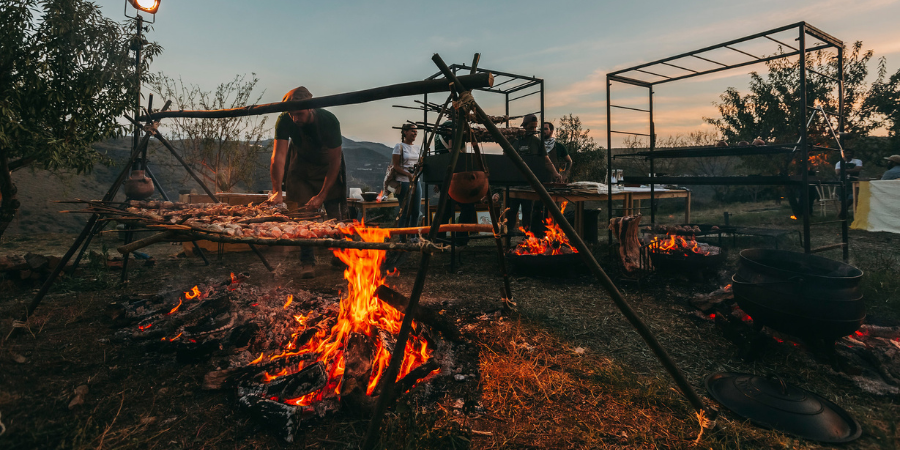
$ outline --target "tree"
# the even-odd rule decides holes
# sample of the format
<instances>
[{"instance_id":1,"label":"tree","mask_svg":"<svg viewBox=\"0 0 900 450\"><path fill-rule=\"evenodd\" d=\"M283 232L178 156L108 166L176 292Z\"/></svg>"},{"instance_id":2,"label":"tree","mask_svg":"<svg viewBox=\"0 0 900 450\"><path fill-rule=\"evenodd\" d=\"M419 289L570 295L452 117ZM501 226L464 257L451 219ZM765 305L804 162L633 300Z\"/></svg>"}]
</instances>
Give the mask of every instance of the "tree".
<instances>
[{"instance_id":1,"label":"tree","mask_svg":"<svg viewBox=\"0 0 900 450\"><path fill-rule=\"evenodd\" d=\"M884 57L879 62L878 78L873 83L869 94L864 102L864 108L878 125L884 126L887 130L893 148L900 148L900 69L888 78Z\"/></svg>"},{"instance_id":2,"label":"tree","mask_svg":"<svg viewBox=\"0 0 900 450\"><path fill-rule=\"evenodd\" d=\"M805 125L808 119L800 117L801 110L798 106L800 98L799 63L793 57L766 62L769 70L765 78L756 72L751 72L750 93L744 96L732 86L720 96L721 102L716 104L721 118L703 118L706 122L716 127L726 141L733 144L743 140L749 142L758 136L769 142L796 142L799 135L798 124L802 121ZM858 135L866 135L878 124L871 119L864 100L869 93L865 79L868 73L867 65L873 54L872 50L862 51L862 42L858 41L849 50L845 49L844 74L844 115L845 131ZM832 78L838 78L841 70L833 53L825 51L819 51L808 54L807 67L830 77L824 77L808 71L806 91L808 106L820 105L827 111L838 112L837 84ZM752 172L774 174L784 170L784 161L769 157L750 156L743 158L743 164ZM828 130L821 118L816 118L808 131L812 143L831 143ZM824 165L828 160L820 159L811 162ZM837 120L831 122L836 127Z\"/></svg>"},{"instance_id":3,"label":"tree","mask_svg":"<svg viewBox=\"0 0 900 450\"><path fill-rule=\"evenodd\" d=\"M589 136L590 129L582 129L582 124L579 117L570 114L559 119L559 124L555 129L556 140L565 145L573 161L573 171L569 176L570 181L586 180L595 181L605 179L606 169L605 156L601 146L596 143L593 138Z\"/></svg>"},{"instance_id":4,"label":"tree","mask_svg":"<svg viewBox=\"0 0 900 450\"><path fill-rule=\"evenodd\" d=\"M134 36L125 26L104 17L96 5L85 0L4 0L0 5L0 197L0 237L13 220L20 205L10 172L31 165L52 171L73 170L77 173L89 172L96 162L109 162L108 158L91 148L92 143L120 134L125 129L115 119L134 106L138 86L129 52ZM144 48L142 65L147 68L151 59L162 50L157 44L147 44Z\"/></svg>"},{"instance_id":5,"label":"tree","mask_svg":"<svg viewBox=\"0 0 900 450\"><path fill-rule=\"evenodd\" d=\"M180 147L184 157L197 172L221 191L229 192L238 184L243 182L248 187L253 184L261 153L269 151L260 144L266 134L266 117L246 116L240 117L213 119L175 118L165 124L171 131L173 145ZM219 84L214 92L203 91L196 85L185 85L181 79L176 80L161 73L152 77L149 88L168 100L172 100L175 109L229 109L259 103L264 93L260 93L251 103L252 93L259 81L254 73L249 81L243 76L237 76L230 82Z\"/></svg>"}]
</instances>

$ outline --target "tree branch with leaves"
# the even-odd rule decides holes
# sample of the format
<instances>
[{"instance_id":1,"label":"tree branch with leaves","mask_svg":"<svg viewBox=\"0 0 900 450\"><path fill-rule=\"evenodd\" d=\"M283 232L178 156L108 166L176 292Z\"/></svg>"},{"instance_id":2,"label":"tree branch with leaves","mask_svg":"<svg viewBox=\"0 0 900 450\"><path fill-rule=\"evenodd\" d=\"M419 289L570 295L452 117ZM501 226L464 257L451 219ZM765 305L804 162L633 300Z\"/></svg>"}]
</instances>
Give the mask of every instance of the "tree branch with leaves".
<instances>
[{"instance_id":1,"label":"tree branch with leaves","mask_svg":"<svg viewBox=\"0 0 900 450\"><path fill-rule=\"evenodd\" d=\"M96 4L82 0L6 0L0 3L0 197L0 237L14 218L20 205L11 171L30 166L56 171L73 170L77 173L90 172L96 162L109 163L109 159L92 148L91 144L123 133L125 129L116 119L133 107L138 90L138 81L134 75L134 62L129 53L134 34L128 27L103 16ZM145 67L162 50L157 44L149 43L143 47L142 63Z\"/></svg>"},{"instance_id":2,"label":"tree branch with leaves","mask_svg":"<svg viewBox=\"0 0 900 450\"><path fill-rule=\"evenodd\" d=\"M172 144L180 149L186 161L207 181L216 186L219 191L228 192L241 182L248 187L253 184L261 153L266 153L271 150L260 145L267 135L266 128L267 118L258 115L215 119L173 118L162 125L170 132ZM199 86L185 83L180 79L174 79L160 73L152 77L149 88L167 100L172 100L175 109L196 110L229 109L259 103L264 93L260 93L254 97L253 93L259 81L254 73L250 79L241 75L226 83L220 83L214 91L204 91Z\"/></svg>"}]
</instances>

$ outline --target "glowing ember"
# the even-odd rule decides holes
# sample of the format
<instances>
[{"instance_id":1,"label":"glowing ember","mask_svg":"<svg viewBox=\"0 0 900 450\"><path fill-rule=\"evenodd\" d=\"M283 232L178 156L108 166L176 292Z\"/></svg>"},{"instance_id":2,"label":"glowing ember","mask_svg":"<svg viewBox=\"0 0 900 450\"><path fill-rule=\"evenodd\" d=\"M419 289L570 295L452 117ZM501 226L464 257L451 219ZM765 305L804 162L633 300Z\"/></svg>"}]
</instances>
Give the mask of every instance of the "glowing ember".
<instances>
[{"instance_id":1,"label":"glowing ember","mask_svg":"<svg viewBox=\"0 0 900 450\"><path fill-rule=\"evenodd\" d=\"M545 234L542 238L537 238L532 232L527 231L523 228L519 228L525 235L525 239L518 245L514 251L515 255L558 255L572 253L577 253L576 248L572 247L568 239L559 226L555 222L551 216L543 220L547 228ZM567 202L562 202L561 211L565 211Z\"/></svg>"},{"instance_id":2,"label":"glowing ember","mask_svg":"<svg viewBox=\"0 0 900 450\"><path fill-rule=\"evenodd\" d=\"M293 295L288 295L288 297L285 304L284 303L283 309L287 309L290 304L292 303L293 299Z\"/></svg>"},{"instance_id":3,"label":"glowing ember","mask_svg":"<svg viewBox=\"0 0 900 450\"><path fill-rule=\"evenodd\" d=\"M791 215L790 218L790 219L794 220L798 220L796 216L795 215Z\"/></svg>"},{"instance_id":4,"label":"glowing ember","mask_svg":"<svg viewBox=\"0 0 900 450\"><path fill-rule=\"evenodd\" d=\"M184 292L184 300L189 300L197 298L197 299L201 299L201 292L196 284L190 291ZM182 298L179 298L178 304L171 310L166 315L170 315L178 311L181 306L182 306L183 302Z\"/></svg>"},{"instance_id":5,"label":"glowing ember","mask_svg":"<svg viewBox=\"0 0 900 450\"><path fill-rule=\"evenodd\" d=\"M378 335L378 329L397 335L404 315L375 296L376 289L385 282L380 270L385 257L385 250L340 249L333 252L347 267L344 272L344 277L348 282L348 292L341 300L337 323L329 331L319 330L311 340L301 346L297 346L297 339L307 328L305 316L293 316L297 323L297 328L281 353L268 356L269 361L290 356L309 354L318 355L315 360L325 365L328 378L325 388L301 397L282 400L287 404L306 406L322 400L326 396L339 393L341 380L345 369L344 351L351 333L368 336L375 349L366 395L371 395L390 361L390 352L384 348ZM404 362L398 374L398 379L403 377L416 367L427 361L433 352L424 341L412 335L406 345ZM389 232L381 229L357 226L352 230L368 242L382 242L389 237ZM265 373L264 378L266 382L297 372L316 361L303 361L296 366L273 374ZM257 364L265 359L261 355L250 364ZM290 297L284 308L290 304Z\"/></svg>"}]
</instances>

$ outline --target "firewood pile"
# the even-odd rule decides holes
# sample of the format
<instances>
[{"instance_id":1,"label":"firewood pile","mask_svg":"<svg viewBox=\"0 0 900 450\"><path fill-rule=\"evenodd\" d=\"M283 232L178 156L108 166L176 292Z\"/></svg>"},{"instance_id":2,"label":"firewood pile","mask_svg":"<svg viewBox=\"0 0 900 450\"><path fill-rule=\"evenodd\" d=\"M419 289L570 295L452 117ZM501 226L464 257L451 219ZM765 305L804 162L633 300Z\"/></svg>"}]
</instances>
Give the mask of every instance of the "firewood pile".
<instances>
[{"instance_id":1,"label":"firewood pile","mask_svg":"<svg viewBox=\"0 0 900 450\"><path fill-rule=\"evenodd\" d=\"M313 351L304 351L312 344L319 342L336 328L341 318L341 298L302 290L266 289L246 284L247 276L231 274L231 278L199 284L189 290L125 297L107 308L116 328L113 340L141 346L146 353L174 356L175 361L182 364L207 364L211 369L203 379L203 390L230 390L237 393L238 407L259 421L284 441L292 442L300 422L332 413L349 406L367 411L380 393L381 384L376 383L379 366L394 352L395 332L387 327L372 326L371 336L355 331L336 344L340 347L339 357L322 358L324 344ZM404 392L450 363L447 356L451 344L443 339L429 325L416 320L413 341L431 349L427 359L416 367L407 362L398 382L399 392ZM389 293L380 295L403 311L402 296L383 286ZM416 313L426 321L436 320L426 307Z\"/></svg>"},{"instance_id":2,"label":"firewood pile","mask_svg":"<svg viewBox=\"0 0 900 450\"><path fill-rule=\"evenodd\" d=\"M46 256L32 253L28 253L24 255L12 255L0 256L0 278L14 282L30 280L43 280L61 261L61 257L50 255ZM71 260L66 266L71 266Z\"/></svg>"}]
</instances>

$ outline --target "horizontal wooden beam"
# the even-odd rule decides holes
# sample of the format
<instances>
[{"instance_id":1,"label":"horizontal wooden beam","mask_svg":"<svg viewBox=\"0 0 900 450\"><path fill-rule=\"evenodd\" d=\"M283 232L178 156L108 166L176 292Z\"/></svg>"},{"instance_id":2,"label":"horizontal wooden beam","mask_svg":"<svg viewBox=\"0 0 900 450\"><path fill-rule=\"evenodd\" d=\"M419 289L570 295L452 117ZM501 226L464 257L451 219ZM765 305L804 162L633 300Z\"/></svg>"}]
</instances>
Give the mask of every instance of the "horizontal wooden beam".
<instances>
[{"instance_id":1,"label":"horizontal wooden beam","mask_svg":"<svg viewBox=\"0 0 900 450\"><path fill-rule=\"evenodd\" d=\"M185 110L158 112L136 118L137 121L143 122L149 120L157 121L164 118L225 118L258 115L308 109L363 103L392 98L450 91L450 82L446 79L436 79L404 83L380 87L359 91L313 98L299 101L279 102L260 105L252 105L239 108L215 110ZM459 77L460 82L471 88L478 88L491 87L493 83L493 76L489 71L472 75L468 75Z\"/></svg>"}]
</instances>

